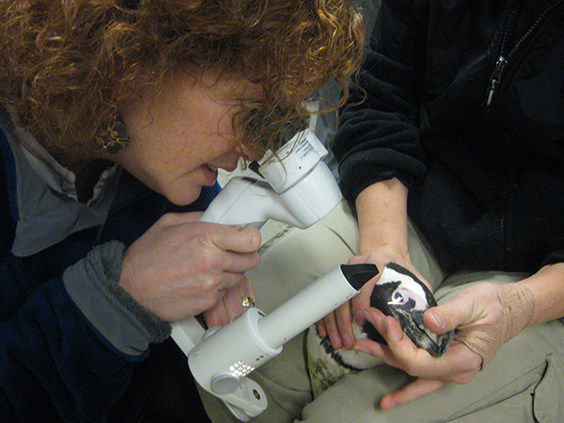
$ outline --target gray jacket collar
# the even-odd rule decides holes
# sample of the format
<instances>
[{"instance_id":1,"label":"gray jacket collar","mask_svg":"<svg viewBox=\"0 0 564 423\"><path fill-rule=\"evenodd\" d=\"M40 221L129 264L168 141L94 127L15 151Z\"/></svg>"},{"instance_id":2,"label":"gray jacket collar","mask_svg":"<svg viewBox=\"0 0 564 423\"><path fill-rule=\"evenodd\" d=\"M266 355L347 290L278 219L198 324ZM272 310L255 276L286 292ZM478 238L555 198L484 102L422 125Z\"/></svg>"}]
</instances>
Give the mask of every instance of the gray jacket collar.
<instances>
[{"instance_id":1,"label":"gray jacket collar","mask_svg":"<svg viewBox=\"0 0 564 423\"><path fill-rule=\"evenodd\" d=\"M102 226L105 221L116 190L120 172L109 172L98 198L87 205L54 189L45 176L41 177L41 172L37 171L27 157L19 140L9 116L1 113L0 119L13 153L16 171L17 199L19 214L17 222L15 237L12 247L12 253L17 256L23 257L32 255L61 241L71 234L85 229Z\"/></svg>"}]
</instances>

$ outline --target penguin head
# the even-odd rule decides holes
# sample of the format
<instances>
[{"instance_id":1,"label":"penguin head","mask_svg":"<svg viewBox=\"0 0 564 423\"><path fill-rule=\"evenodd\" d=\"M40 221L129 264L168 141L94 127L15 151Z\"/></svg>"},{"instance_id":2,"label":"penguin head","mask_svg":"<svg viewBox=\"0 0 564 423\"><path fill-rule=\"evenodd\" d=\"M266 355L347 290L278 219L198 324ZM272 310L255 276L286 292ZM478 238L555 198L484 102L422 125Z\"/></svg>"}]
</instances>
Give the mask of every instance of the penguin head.
<instances>
[{"instance_id":1,"label":"penguin head","mask_svg":"<svg viewBox=\"0 0 564 423\"><path fill-rule=\"evenodd\" d=\"M433 355L440 356L444 353L452 341L454 335L454 331L443 334L434 334L427 329L423 322L423 315L426 310L437 305L435 298L429 289L414 275L406 269L395 263L390 263L384 269L374 288L371 298L371 305L384 313L395 318L406 335L419 347L424 349ZM385 343L383 338L370 323L363 325L368 337L378 342Z\"/></svg>"}]
</instances>

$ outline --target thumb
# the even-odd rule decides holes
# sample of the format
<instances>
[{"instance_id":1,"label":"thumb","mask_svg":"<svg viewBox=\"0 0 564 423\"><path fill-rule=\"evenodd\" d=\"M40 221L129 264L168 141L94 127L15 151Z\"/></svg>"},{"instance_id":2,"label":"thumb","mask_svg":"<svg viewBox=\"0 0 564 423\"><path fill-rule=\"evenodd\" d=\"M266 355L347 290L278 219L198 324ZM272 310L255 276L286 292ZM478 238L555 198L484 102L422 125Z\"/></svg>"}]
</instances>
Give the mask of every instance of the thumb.
<instances>
[{"instance_id":1,"label":"thumb","mask_svg":"<svg viewBox=\"0 0 564 423\"><path fill-rule=\"evenodd\" d=\"M255 252L261 247L261 234L259 230L251 226L235 226L219 224L212 224L209 234L211 242L217 247L223 250L244 253L250 253Z\"/></svg>"},{"instance_id":2,"label":"thumb","mask_svg":"<svg viewBox=\"0 0 564 423\"><path fill-rule=\"evenodd\" d=\"M441 334L453 330L459 326L469 324L476 321L481 317L481 313L476 309L473 298L463 292L450 301L442 305L430 308L424 314L423 318L425 326L433 333Z\"/></svg>"}]
</instances>

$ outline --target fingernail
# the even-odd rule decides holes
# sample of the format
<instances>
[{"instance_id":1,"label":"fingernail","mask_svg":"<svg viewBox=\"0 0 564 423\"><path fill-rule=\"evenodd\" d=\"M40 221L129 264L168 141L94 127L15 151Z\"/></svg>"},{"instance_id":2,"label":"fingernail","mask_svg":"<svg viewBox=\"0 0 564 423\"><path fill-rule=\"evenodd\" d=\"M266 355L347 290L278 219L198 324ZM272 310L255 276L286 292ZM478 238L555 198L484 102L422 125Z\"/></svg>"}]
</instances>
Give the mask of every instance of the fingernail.
<instances>
[{"instance_id":1,"label":"fingernail","mask_svg":"<svg viewBox=\"0 0 564 423\"><path fill-rule=\"evenodd\" d=\"M432 312L432 311L428 313L435 324L438 328L442 328L444 325L444 321L443 317L440 313Z\"/></svg>"},{"instance_id":2,"label":"fingernail","mask_svg":"<svg viewBox=\"0 0 564 423\"><path fill-rule=\"evenodd\" d=\"M351 336L347 333L346 333L342 335L343 342L346 349L352 349L354 346L354 341Z\"/></svg>"},{"instance_id":3,"label":"fingernail","mask_svg":"<svg viewBox=\"0 0 564 423\"><path fill-rule=\"evenodd\" d=\"M330 333L329 336L329 338L334 349L339 349L343 347L343 342L342 338Z\"/></svg>"}]
</instances>

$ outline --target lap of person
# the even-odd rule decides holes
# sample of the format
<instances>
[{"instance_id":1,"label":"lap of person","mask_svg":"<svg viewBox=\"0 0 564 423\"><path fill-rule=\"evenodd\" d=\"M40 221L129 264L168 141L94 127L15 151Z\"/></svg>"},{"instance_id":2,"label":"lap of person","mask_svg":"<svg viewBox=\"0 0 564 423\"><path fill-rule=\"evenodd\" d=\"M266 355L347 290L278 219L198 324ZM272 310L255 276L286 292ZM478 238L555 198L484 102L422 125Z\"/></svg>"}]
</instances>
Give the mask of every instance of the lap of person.
<instances>
[{"instance_id":1,"label":"lap of person","mask_svg":"<svg viewBox=\"0 0 564 423\"><path fill-rule=\"evenodd\" d=\"M449 384L434 393L388 411L380 410L378 403L383 396L400 388L413 379L403 372L385 365L347 376L326 391L312 402L308 383L302 334L284 346L283 353L250 375L268 392L269 408L252 422L358 422L419 422L436 421L473 422L477 421L524 422L554 418L545 421L559 421L564 412L558 404L564 393L564 325L558 320L528 329L504 346L489 365L467 385ZM329 216L310 228L302 230L279 225L269 236L262 248L260 267L248 273L253 283L259 308L268 313L309 284L358 253L358 231L355 219L347 205L343 202ZM431 251L414 228L410 226L410 252L413 263L436 290L435 294L440 304L452 298L469 284L487 280L497 283L508 283L519 279L523 275L488 272L472 272L458 273L443 280L444 276ZM204 394L204 403L213 422L237 422L220 402Z\"/></svg>"}]
</instances>

